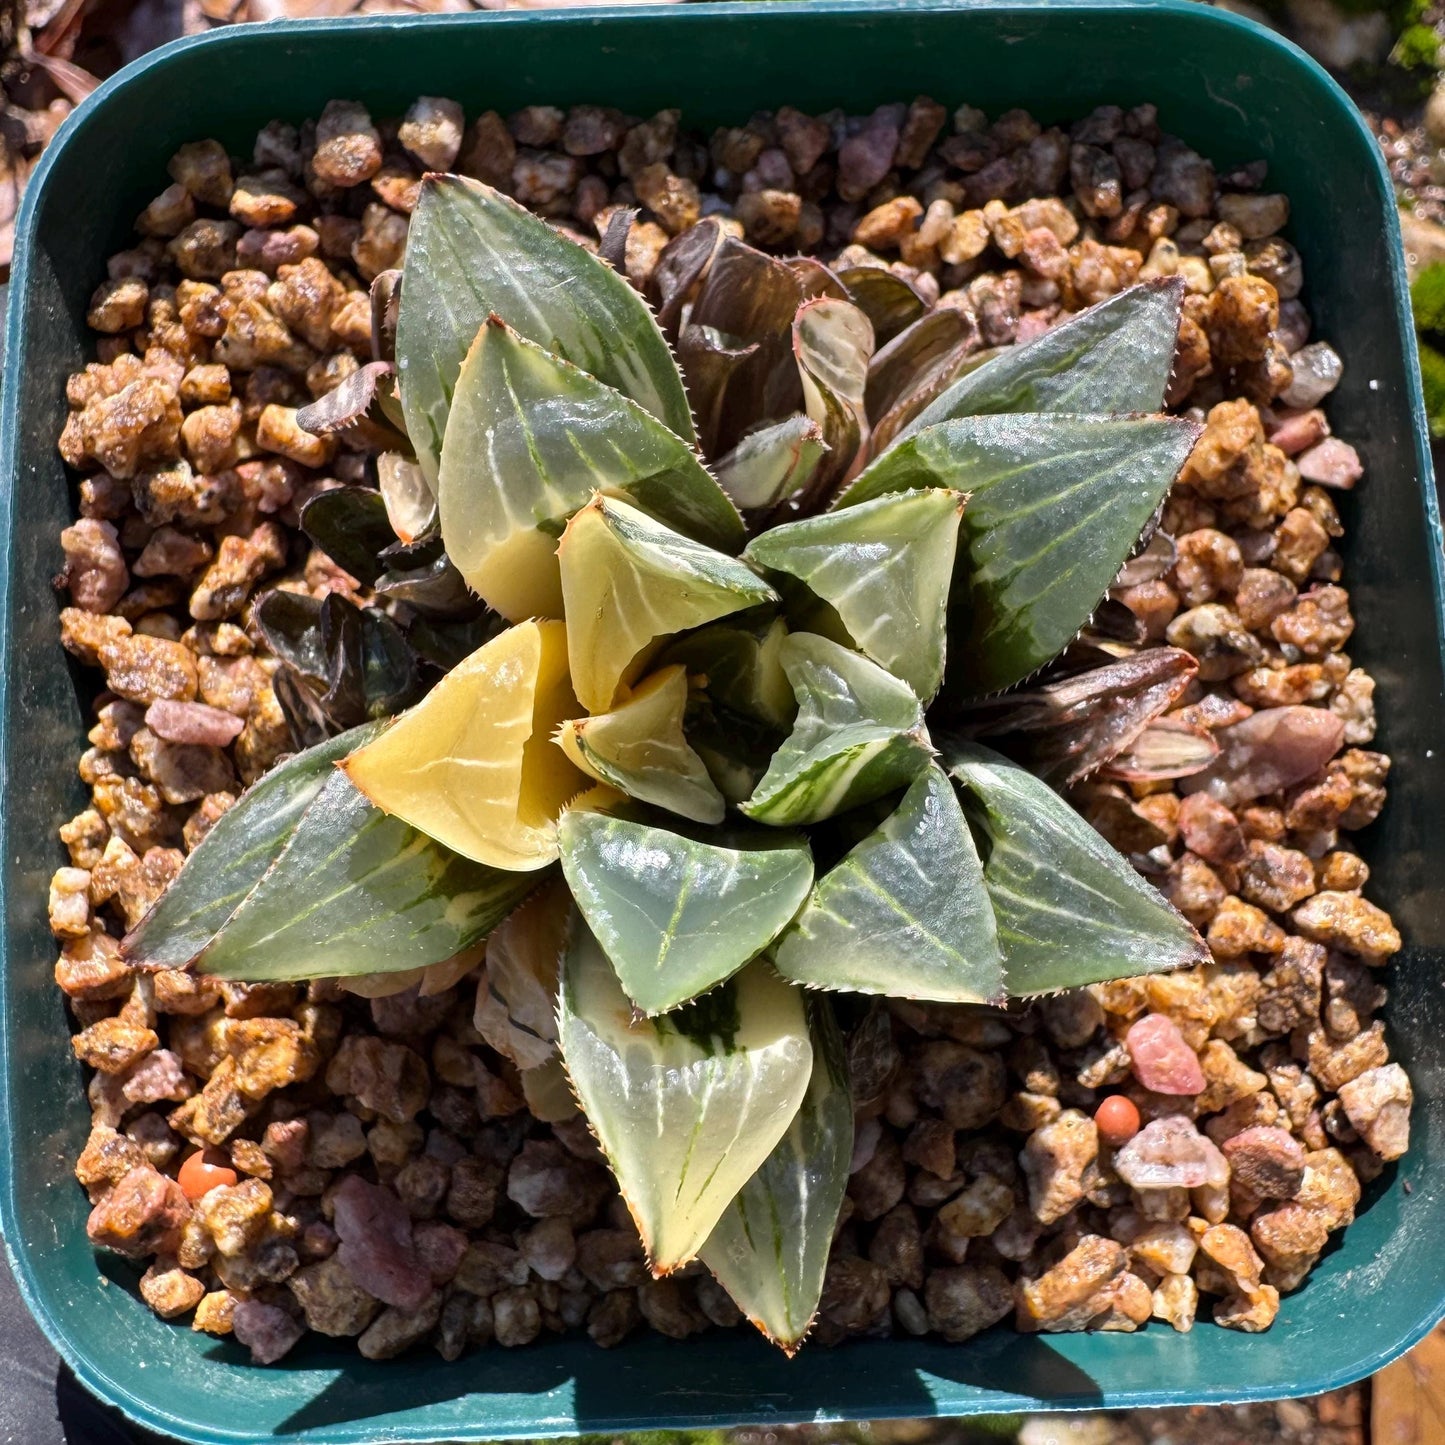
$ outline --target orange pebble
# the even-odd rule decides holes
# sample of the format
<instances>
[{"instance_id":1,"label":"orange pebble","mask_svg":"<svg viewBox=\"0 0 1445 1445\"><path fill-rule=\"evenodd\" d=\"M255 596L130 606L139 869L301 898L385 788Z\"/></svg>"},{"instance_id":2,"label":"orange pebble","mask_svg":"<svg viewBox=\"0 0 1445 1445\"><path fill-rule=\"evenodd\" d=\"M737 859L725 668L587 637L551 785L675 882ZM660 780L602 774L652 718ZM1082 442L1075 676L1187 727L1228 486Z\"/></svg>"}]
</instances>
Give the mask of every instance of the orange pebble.
<instances>
[{"instance_id":1,"label":"orange pebble","mask_svg":"<svg viewBox=\"0 0 1445 1445\"><path fill-rule=\"evenodd\" d=\"M1108 1145L1117 1147L1126 1143L1137 1134L1141 1126L1140 1114L1134 1103L1125 1096L1116 1094L1107 1097L1099 1105L1094 1116L1101 1139Z\"/></svg>"},{"instance_id":2,"label":"orange pebble","mask_svg":"<svg viewBox=\"0 0 1445 1445\"><path fill-rule=\"evenodd\" d=\"M237 1182L239 1174L230 1166L227 1156L219 1149L207 1148L195 1152L188 1156L182 1164L177 1177L178 1182L189 1199L197 1200L217 1186L234 1186Z\"/></svg>"}]
</instances>

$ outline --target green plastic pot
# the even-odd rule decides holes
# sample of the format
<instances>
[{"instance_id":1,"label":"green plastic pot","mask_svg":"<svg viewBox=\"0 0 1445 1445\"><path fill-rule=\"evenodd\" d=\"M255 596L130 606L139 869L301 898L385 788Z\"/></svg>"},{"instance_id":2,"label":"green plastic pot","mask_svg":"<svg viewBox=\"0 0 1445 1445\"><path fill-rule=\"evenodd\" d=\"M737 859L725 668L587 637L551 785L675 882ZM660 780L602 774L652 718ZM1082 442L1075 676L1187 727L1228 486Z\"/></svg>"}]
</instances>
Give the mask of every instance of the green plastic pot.
<instances>
[{"instance_id":1,"label":"green plastic pot","mask_svg":"<svg viewBox=\"0 0 1445 1445\"><path fill-rule=\"evenodd\" d=\"M476 1440L593 1431L1248 1400L1324 1391L1369 1374L1415 1342L1445 1311L1445 999L1439 981L1445 935L1445 740L1441 727L1441 543L1391 190L1372 141L1344 94L1317 66L1277 36L1222 12L1189 3L1079 5L814 3L368 19L227 29L161 50L115 77L77 111L47 152L26 193L11 298L3 420L3 676L0 680L4 935L0 1053L0 1220L22 1293L82 1382L150 1428L201 1442ZM1098 103L1158 102L1162 124L1227 166L1262 156L1293 203L1292 238L1303 253L1315 326L1347 359L1331 417L1366 462L1362 506L1345 497L1347 576L1362 626L1351 652L1379 680L1380 744L1397 760L1390 806L1365 838L1375 896L1393 909L1409 945L1393 967L1391 1047L1411 1071L1417 1098L1412 1152L1370 1189L1366 1208L1262 1337L1201 1325L1185 1336L1156 1323L1134 1335L1019 1336L1003 1328L962 1345L897 1339L806 1350L791 1363L746 1330L678 1342L642 1336L609 1353L578 1337L478 1352L451 1366L426 1351L389 1363L365 1363L348 1347L308 1343L274 1368L252 1368L237 1345L159 1322L135 1297L135 1270L88 1247L85 1198L69 1172L88 1127L46 924L46 880L62 857L54 830L85 801L73 769L86 725L78 683L60 648L52 579L72 501L57 447L66 375L90 357L86 300L182 141L214 135L242 153L263 121L316 115L328 97L360 97L378 114L398 113L419 93L454 96L472 112L539 102L612 104L640 114L678 104L692 123L738 122L762 107L864 110L921 93L992 112L1024 105L1046 122L1080 116Z\"/></svg>"}]
</instances>

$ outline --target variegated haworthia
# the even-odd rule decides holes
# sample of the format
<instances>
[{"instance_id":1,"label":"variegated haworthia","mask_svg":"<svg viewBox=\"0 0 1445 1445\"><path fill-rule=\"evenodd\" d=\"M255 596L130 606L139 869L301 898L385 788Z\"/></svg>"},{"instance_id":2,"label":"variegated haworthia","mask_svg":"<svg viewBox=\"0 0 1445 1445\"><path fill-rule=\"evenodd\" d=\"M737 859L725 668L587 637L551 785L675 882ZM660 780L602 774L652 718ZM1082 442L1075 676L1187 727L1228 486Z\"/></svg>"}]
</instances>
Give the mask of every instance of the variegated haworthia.
<instances>
[{"instance_id":1,"label":"variegated haworthia","mask_svg":"<svg viewBox=\"0 0 1445 1445\"><path fill-rule=\"evenodd\" d=\"M1193 668L1186 658L1133 658L1104 613L1072 648L1155 514L1196 435L1191 424L1158 415L1174 354L1183 288L1175 280L1131 288L1019 347L982 351L975 327L889 270L767 255L706 220L668 245L645 299L603 258L625 254L629 215L612 213L599 256L478 181L426 176L411 223L393 342L394 273L377 281L374 363L314 409L318 425L373 428L379 488L333 487L306 504L303 528L370 592L364 605L277 591L259 599L255 624L277 658L276 695L301 751L249 790L194 852L170 891L124 943L132 959L244 979L349 976L362 995L450 987L479 967L475 1024L539 1120L587 1113L660 1275L701 1258L754 1324L791 1353L816 1312L852 1153L852 1110L831 1006L840 992L981 1004L1204 959L1195 931L1042 782L976 740L983 735L1061 778L1170 776L1206 763L1209 743L1161 716ZM1069 647L1068 667L1002 697Z\"/></svg>"}]
</instances>

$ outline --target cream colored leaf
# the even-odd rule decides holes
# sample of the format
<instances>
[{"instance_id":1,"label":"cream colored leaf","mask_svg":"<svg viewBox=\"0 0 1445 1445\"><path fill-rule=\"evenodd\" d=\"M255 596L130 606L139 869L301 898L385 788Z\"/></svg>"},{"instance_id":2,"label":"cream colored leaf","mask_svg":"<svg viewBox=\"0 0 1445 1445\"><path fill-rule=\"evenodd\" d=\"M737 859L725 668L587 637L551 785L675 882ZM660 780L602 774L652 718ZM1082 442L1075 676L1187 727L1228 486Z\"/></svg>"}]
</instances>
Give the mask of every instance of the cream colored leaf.
<instances>
[{"instance_id":1,"label":"cream colored leaf","mask_svg":"<svg viewBox=\"0 0 1445 1445\"><path fill-rule=\"evenodd\" d=\"M405 713L378 739L350 755L342 766L355 785L379 807L402 818L456 852L498 868L521 872L543 867L557 857L555 821L564 804L585 786L585 779L550 741L557 726L578 708L568 678L565 628L557 621L521 623L493 639L452 670L422 702Z\"/></svg>"},{"instance_id":2,"label":"cream colored leaf","mask_svg":"<svg viewBox=\"0 0 1445 1445\"><path fill-rule=\"evenodd\" d=\"M573 681L578 697L590 713L605 712L614 706L620 689L633 683L663 639L755 605L777 601L777 594L743 562L689 539L626 502L599 494L570 520L558 551Z\"/></svg>"},{"instance_id":3,"label":"cream colored leaf","mask_svg":"<svg viewBox=\"0 0 1445 1445\"><path fill-rule=\"evenodd\" d=\"M681 665L662 668L638 684L612 711L565 722L557 735L558 744L579 769L637 799L701 823L720 823L725 813L725 800L713 783L701 758L688 744L682 727L689 694L687 672Z\"/></svg>"},{"instance_id":4,"label":"cream colored leaf","mask_svg":"<svg viewBox=\"0 0 1445 1445\"><path fill-rule=\"evenodd\" d=\"M665 1276L695 1258L728 1205L784 1136L807 1090L814 1057L800 991L785 985L766 964L756 963L691 1006L655 1020L639 1019L603 952L580 917L576 917L564 967L559 1015L561 1052L576 1094L607 1156L639 1230L654 1273Z\"/></svg>"}]
</instances>

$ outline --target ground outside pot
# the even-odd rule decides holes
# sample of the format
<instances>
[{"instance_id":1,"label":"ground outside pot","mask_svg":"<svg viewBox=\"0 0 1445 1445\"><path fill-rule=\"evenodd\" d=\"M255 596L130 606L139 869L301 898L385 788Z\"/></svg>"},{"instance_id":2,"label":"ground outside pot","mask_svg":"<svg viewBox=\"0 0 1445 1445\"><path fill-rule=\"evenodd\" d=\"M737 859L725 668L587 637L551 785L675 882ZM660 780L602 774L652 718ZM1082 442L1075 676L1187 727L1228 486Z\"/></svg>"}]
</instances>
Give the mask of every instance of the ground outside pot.
<instances>
[{"instance_id":1,"label":"ground outside pot","mask_svg":"<svg viewBox=\"0 0 1445 1445\"><path fill-rule=\"evenodd\" d=\"M0 1221L23 1294L50 1337L87 1387L150 1428L196 1442L483 1440L653 1428L1235 1401L1320 1392L1369 1374L1413 1344L1445 1313L1445 991L1445 731L1442 721L1442 551L1392 194L1374 144L1345 95L1300 51L1248 21L1195 4L821 3L741 4L288 23L226 29L158 51L106 83L69 121L34 173L21 219L4 388L0 581L5 620L0 696L3 958L0 965ZM1261 1337L1201 1325L1183 1337L1156 1323L1134 1335L1019 1336L1003 1327L961 1346L901 1339L807 1349L792 1363L749 1332L682 1343L651 1336L604 1353L582 1338L478 1352L453 1365L421 1353L381 1365L309 1343L274 1368L252 1368L240 1346L159 1322L135 1297L135 1270L88 1246L85 1199L70 1171L88 1128L46 921L46 880L61 858L55 832L83 795L73 769L85 727L80 694L61 648L52 578L61 561L57 537L72 511L58 450L66 376L90 357L86 300L180 142L212 135L238 150L268 118L299 121L340 95L398 115L418 93L456 97L472 113L538 102L612 104L640 114L679 104L691 124L737 123L762 106L860 110L923 93L997 112L1022 105L1048 124L1105 103L1158 102L1162 125L1226 166L1261 157L1294 205L1291 238L1304 254L1310 312L1348 361L1332 420L1359 448L1368 476L1361 499L1346 498L1347 567L1361 628L1351 652L1379 681L1381 746L1395 757L1391 803L1365 842L1378 893L1405 933L1388 1011L1393 1051L1410 1070L1417 1098L1412 1152L1373 1185L1363 1213Z\"/></svg>"}]
</instances>

